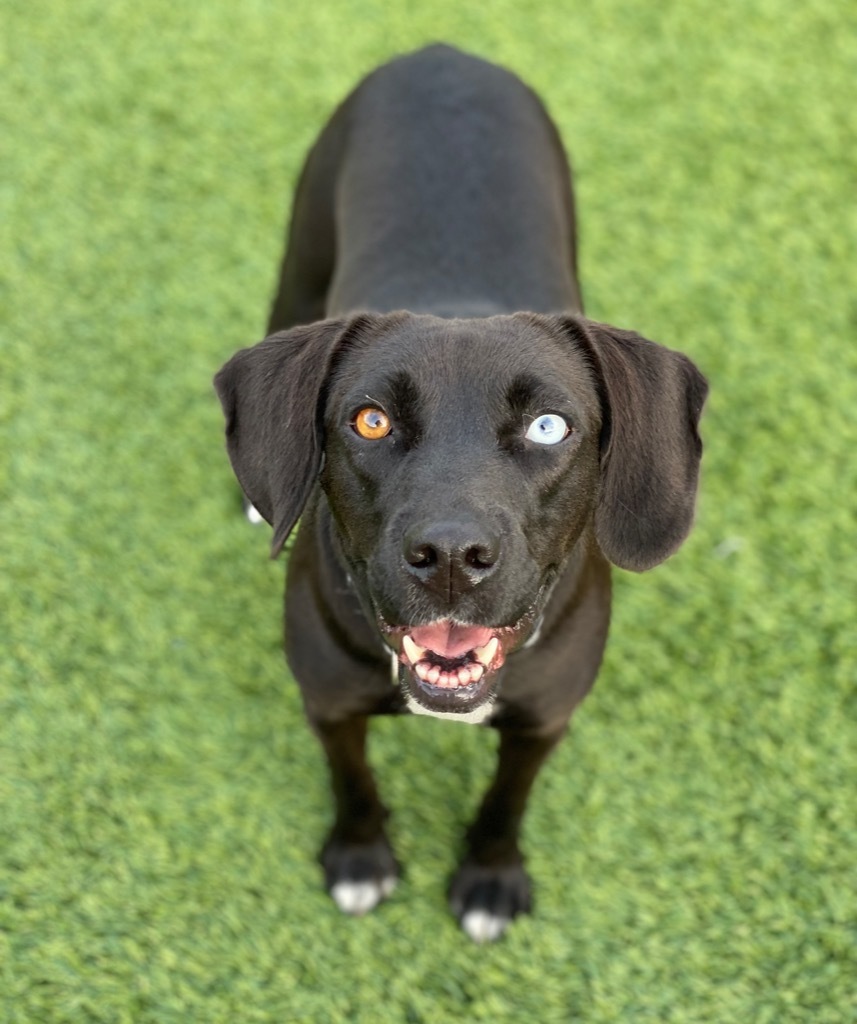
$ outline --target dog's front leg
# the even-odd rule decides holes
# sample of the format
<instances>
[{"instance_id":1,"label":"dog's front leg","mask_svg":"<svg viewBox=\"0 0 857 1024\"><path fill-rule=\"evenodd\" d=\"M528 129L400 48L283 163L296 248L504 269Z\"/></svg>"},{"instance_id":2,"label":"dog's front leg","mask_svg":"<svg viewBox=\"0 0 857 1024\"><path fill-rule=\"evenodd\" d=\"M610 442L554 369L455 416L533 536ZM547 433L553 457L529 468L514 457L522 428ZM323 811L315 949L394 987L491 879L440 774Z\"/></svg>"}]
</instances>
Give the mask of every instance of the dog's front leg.
<instances>
[{"instance_id":1,"label":"dog's front leg","mask_svg":"<svg viewBox=\"0 0 857 1024\"><path fill-rule=\"evenodd\" d=\"M525 870L518 842L521 824L530 790L541 766L563 734L564 729L543 735L501 725L497 768L494 780L484 798L477 816L467 833L466 854L450 885L449 894L450 905L464 930L477 942L491 941L499 937L513 918L531 909L530 880Z\"/></svg>"},{"instance_id":2,"label":"dog's front leg","mask_svg":"<svg viewBox=\"0 0 857 1024\"><path fill-rule=\"evenodd\" d=\"M384 821L388 813L379 798L376 785L366 758L367 716L359 715L335 723L315 722L314 726L324 748L330 768L336 813L335 821L321 852L320 859L324 870L326 888L342 911L357 915L364 914L391 893L398 879L399 869L384 830Z\"/></svg>"}]
</instances>

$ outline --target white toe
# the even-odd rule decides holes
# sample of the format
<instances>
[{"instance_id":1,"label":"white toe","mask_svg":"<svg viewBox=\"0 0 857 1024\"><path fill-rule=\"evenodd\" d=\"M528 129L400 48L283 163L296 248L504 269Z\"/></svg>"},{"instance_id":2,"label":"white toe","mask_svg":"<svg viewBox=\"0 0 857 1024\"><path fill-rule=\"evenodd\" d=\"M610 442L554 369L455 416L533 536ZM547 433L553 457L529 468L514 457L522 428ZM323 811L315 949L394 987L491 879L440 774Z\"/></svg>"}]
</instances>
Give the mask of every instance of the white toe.
<instances>
[{"instance_id":1,"label":"white toe","mask_svg":"<svg viewBox=\"0 0 857 1024\"><path fill-rule=\"evenodd\" d=\"M249 522L254 525L258 525L264 521L262 516L257 509L253 505L248 503L245 510L246 517Z\"/></svg>"},{"instance_id":2,"label":"white toe","mask_svg":"<svg viewBox=\"0 0 857 1024\"><path fill-rule=\"evenodd\" d=\"M483 909L470 910L462 916L461 923L462 928L472 940L478 943L493 941L500 937L509 922L508 918L493 915Z\"/></svg>"},{"instance_id":3,"label":"white toe","mask_svg":"<svg viewBox=\"0 0 857 1024\"><path fill-rule=\"evenodd\" d=\"M396 878L391 876L378 881L342 881L335 884L331 890L331 895L340 910L345 913L357 916L364 914L373 909L381 900L390 895L396 884Z\"/></svg>"}]
</instances>

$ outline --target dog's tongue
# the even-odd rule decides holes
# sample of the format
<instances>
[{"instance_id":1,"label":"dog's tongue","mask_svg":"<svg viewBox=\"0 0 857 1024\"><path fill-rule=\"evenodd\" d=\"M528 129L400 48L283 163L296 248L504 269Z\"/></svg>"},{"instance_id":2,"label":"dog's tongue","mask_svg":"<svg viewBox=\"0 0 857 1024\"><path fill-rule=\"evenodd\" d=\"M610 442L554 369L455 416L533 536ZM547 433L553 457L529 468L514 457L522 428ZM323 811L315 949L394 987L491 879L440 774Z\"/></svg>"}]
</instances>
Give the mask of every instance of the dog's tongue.
<instances>
[{"instance_id":1,"label":"dog's tongue","mask_svg":"<svg viewBox=\"0 0 857 1024\"><path fill-rule=\"evenodd\" d=\"M481 647L488 643L494 633L488 627L468 626L460 626L448 621L441 621L429 625L414 628L410 634L415 643L430 650L441 657L452 659L460 657L474 648Z\"/></svg>"}]
</instances>

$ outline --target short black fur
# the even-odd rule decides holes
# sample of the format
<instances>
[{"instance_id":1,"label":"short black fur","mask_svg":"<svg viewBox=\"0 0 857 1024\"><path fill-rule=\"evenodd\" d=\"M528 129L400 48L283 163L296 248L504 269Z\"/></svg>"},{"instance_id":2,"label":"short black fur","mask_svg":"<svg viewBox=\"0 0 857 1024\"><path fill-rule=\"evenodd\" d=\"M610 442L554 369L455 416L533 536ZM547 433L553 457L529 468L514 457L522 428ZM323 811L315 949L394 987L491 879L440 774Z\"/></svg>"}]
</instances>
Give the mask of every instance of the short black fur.
<instances>
[{"instance_id":1,"label":"short black fur","mask_svg":"<svg viewBox=\"0 0 857 1024\"><path fill-rule=\"evenodd\" d=\"M500 734L497 774L468 833L464 857L448 891L453 911L474 939L494 939L512 918L532 907L518 836L530 787L597 675L606 639L610 606L610 562L633 571L653 567L677 550L692 525L701 449L697 426L708 386L688 358L630 332L586 319L579 294L571 178L556 130L535 94L506 71L445 46L433 46L385 65L363 81L332 117L309 155L296 194L286 254L266 340L234 356L217 375L232 465L247 496L273 527L274 555L302 517L289 565L285 621L287 654L310 720L328 757L337 814L321 855L327 887L344 910L360 914L386 895L400 872L383 826L387 816L365 756L368 715L409 711L486 719ZM354 430L354 416L364 404L383 408L393 427L383 439L366 439ZM547 412L562 416L569 430L556 444L527 436L532 419Z\"/></svg>"}]
</instances>

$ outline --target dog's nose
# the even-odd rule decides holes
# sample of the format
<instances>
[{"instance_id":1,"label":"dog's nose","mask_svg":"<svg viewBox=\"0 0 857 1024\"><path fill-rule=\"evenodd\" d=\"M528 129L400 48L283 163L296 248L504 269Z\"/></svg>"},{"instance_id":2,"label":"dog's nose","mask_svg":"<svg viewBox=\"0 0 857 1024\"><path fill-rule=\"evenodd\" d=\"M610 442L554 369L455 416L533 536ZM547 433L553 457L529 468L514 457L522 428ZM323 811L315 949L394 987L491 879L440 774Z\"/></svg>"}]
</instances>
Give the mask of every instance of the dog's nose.
<instances>
[{"instance_id":1,"label":"dog's nose","mask_svg":"<svg viewBox=\"0 0 857 1024\"><path fill-rule=\"evenodd\" d=\"M429 525L419 525L406 532L403 543L403 555L407 571L437 596L450 600L481 583L495 571L501 552L500 537L475 524L438 523Z\"/></svg>"}]
</instances>

